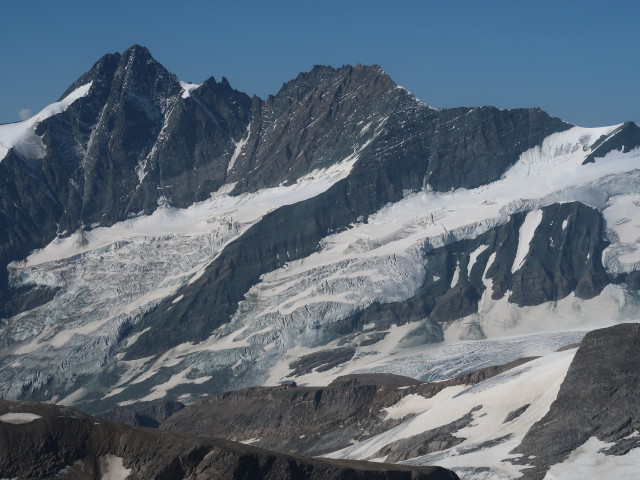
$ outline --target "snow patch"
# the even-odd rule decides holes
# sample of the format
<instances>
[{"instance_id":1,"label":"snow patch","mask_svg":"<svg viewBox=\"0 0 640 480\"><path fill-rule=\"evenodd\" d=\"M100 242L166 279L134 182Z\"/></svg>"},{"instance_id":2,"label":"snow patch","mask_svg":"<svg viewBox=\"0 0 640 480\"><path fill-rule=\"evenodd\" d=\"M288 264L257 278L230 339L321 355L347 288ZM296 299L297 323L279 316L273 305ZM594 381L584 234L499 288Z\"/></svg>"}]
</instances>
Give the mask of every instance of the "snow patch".
<instances>
[{"instance_id":1,"label":"snow patch","mask_svg":"<svg viewBox=\"0 0 640 480\"><path fill-rule=\"evenodd\" d=\"M538 209L528 212L519 230L518 245L516 255L511 269L511 273L515 273L522 265L529 251L530 244L534 236L536 230L542 220L543 213L541 209Z\"/></svg>"},{"instance_id":2,"label":"snow patch","mask_svg":"<svg viewBox=\"0 0 640 480\"><path fill-rule=\"evenodd\" d=\"M460 271L460 262L458 261L457 260L455 270L451 281L450 288L454 288L457 284L459 279Z\"/></svg>"},{"instance_id":3,"label":"snow patch","mask_svg":"<svg viewBox=\"0 0 640 480\"><path fill-rule=\"evenodd\" d=\"M441 402L452 398L457 394L463 391L468 386L464 385L448 387L439 392L433 397L427 398L417 394L410 394L402 398L399 402L392 406L383 409L386 413L385 420L401 419L411 415L422 413Z\"/></svg>"},{"instance_id":4,"label":"snow patch","mask_svg":"<svg viewBox=\"0 0 640 480\"><path fill-rule=\"evenodd\" d=\"M248 140L249 139L251 130L250 129L250 124L247 128L246 135L242 137L239 141L235 143L234 151L229 161L227 168L227 175L231 172L236 162Z\"/></svg>"},{"instance_id":5,"label":"snow patch","mask_svg":"<svg viewBox=\"0 0 640 480\"><path fill-rule=\"evenodd\" d=\"M181 97L184 99L188 98L191 96L191 92L195 89L201 86L201 84L196 84L183 81L179 81L179 83L182 89Z\"/></svg>"},{"instance_id":6,"label":"snow patch","mask_svg":"<svg viewBox=\"0 0 640 480\"><path fill-rule=\"evenodd\" d=\"M467 269L467 276L469 277L471 274L472 269L476 262L479 255L489 248L489 245L480 245L479 247L470 254Z\"/></svg>"},{"instance_id":7,"label":"snow patch","mask_svg":"<svg viewBox=\"0 0 640 480\"><path fill-rule=\"evenodd\" d=\"M252 438L244 440L240 440L239 443L245 444L249 445L257 442L261 440L261 437L254 437L256 438Z\"/></svg>"},{"instance_id":8,"label":"snow patch","mask_svg":"<svg viewBox=\"0 0 640 480\"><path fill-rule=\"evenodd\" d=\"M98 468L101 474L100 480L126 480L130 475L132 470L124 467L124 459L120 457L111 454L107 454L97 458Z\"/></svg>"},{"instance_id":9,"label":"snow patch","mask_svg":"<svg viewBox=\"0 0 640 480\"><path fill-rule=\"evenodd\" d=\"M0 415L0 422L12 424L17 425L27 424L32 422L43 417L37 414L29 413L14 413L12 412Z\"/></svg>"}]
</instances>

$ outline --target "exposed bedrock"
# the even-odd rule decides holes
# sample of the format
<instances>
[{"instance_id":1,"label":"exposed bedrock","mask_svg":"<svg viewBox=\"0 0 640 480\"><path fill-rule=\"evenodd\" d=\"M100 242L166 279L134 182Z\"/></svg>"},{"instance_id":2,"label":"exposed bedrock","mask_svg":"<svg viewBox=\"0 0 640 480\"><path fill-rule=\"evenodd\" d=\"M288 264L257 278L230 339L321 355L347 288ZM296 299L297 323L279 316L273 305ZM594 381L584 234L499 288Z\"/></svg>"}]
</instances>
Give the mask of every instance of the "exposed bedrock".
<instances>
[{"instance_id":1,"label":"exposed bedrock","mask_svg":"<svg viewBox=\"0 0 640 480\"><path fill-rule=\"evenodd\" d=\"M593 331L585 336L572 362L558 395L547 414L529 430L523 441L513 452L523 454L522 463L533 466L525 471L524 480L539 480L543 478L550 465L563 462L572 452L593 437L611 445L603 452L608 455L623 455L633 448L640 448L640 419L637 414L640 410L640 357L638 353L640 346L640 324L623 324L612 327Z\"/></svg>"},{"instance_id":2,"label":"exposed bedrock","mask_svg":"<svg viewBox=\"0 0 640 480\"><path fill-rule=\"evenodd\" d=\"M208 437L198 437L113 423L86 415L74 410L53 405L0 400L0 477L27 479L55 478L62 479L102 479L107 478L150 479L203 479L258 478L274 480L333 479L360 479L453 480L459 478L453 472L439 467L414 467L376 463L312 459L272 452L245 445Z\"/></svg>"}]
</instances>

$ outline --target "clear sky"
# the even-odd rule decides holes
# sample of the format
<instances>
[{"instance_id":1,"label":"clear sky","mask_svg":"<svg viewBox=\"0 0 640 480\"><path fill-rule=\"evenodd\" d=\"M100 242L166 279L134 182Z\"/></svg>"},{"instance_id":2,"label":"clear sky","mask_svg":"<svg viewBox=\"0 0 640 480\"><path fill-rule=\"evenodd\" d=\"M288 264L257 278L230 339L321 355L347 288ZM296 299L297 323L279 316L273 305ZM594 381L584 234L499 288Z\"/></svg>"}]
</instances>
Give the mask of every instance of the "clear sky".
<instances>
[{"instance_id":1,"label":"clear sky","mask_svg":"<svg viewBox=\"0 0 640 480\"><path fill-rule=\"evenodd\" d=\"M209 77L227 77L234 88L263 97L276 93L282 84L316 64L379 64L395 81L432 106L442 107L492 105L502 108L539 106L566 121L583 126L611 125L628 120L640 121L640 55L639 46L640 2L636 0L582 1L564 0L483 0L293 1L208 1L120 0L98 1L78 0L46 1L23 0L2 2L0 122L14 121L56 100L67 87L105 53L124 50L135 42L148 47L154 57L183 80L199 83Z\"/></svg>"}]
</instances>

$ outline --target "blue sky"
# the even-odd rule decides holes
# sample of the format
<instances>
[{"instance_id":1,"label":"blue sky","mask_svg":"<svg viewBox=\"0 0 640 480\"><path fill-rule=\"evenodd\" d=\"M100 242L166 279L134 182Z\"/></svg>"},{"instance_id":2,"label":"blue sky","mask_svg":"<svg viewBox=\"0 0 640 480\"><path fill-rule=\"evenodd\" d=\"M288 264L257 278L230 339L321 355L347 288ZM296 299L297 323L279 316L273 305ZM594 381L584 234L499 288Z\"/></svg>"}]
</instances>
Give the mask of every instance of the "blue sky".
<instances>
[{"instance_id":1,"label":"blue sky","mask_svg":"<svg viewBox=\"0 0 640 480\"><path fill-rule=\"evenodd\" d=\"M184 80L198 83L211 76L226 76L235 88L263 97L278 90L283 83L316 64L379 64L399 83L430 105L441 107L489 105L505 108L538 106L571 123L586 126L609 125L628 120L640 121L638 25L640 17L640 2L634 0L618 1L490 1L354 1L182 1L113 0L100 2L69 0L59 2L25 0L3 3L3 24L0 34L3 73L0 94L0 122L17 121L20 110L36 111L57 99L63 90L105 53L124 50L135 42L149 48L154 57Z\"/></svg>"}]
</instances>

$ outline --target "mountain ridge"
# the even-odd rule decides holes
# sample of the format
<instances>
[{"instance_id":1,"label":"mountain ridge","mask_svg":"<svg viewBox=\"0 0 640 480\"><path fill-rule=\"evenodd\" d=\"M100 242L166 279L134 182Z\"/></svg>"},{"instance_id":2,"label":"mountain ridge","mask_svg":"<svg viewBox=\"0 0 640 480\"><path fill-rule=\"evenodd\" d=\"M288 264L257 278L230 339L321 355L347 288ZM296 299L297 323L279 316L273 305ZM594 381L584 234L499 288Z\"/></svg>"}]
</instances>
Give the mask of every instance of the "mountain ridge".
<instances>
[{"instance_id":1,"label":"mountain ridge","mask_svg":"<svg viewBox=\"0 0 640 480\"><path fill-rule=\"evenodd\" d=\"M464 322L459 338L488 338L501 330L482 323L506 301L523 308L605 296L634 272L634 266L615 280L599 259L628 247L608 239L600 201L580 182L519 203L499 190L510 181L522 181L522 168L551 168L556 154L561 161L594 158L595 172L588 182L599 182L598 168L619 172L599 159L620 154L621 170L631 161L636 130L631 124L617 128L579 129L536 109L499 110L493 107L433 109L399 86L378 66L315 67L283 85L279 92L263 100L234 90L224 78L219 83L212 77L199 86L183 83L156 62L145 47L134 46L122 54L107 54L65 92L63 100L84 87L88 90L60 112L35 126L45 146L44 157L28 158L11 149L0 163L1 223L6 229L0 243L2 273L1 367L7 374L1 390L21 399L82 401L91 412L150 398L196 396L290 375L312 375L347 367L393 339L397 348L416 348L445 340L452 324ZM589 250L570 257L579 235L564 243L565 230L588 231ZM453 203L463 196L469 219L451 220ZM519 240L529 234L555 238L556 247L546 248L541 240ZM557 203L564 216L544 217L536 225L537 211L551 212ZM88 355L73 366L62 352ZM609 186L609 195L621 195L625 187ZM485 248L491 234L496 238L495 251ZM538 290L529 287L539 278L548 282ZM20 375L11 365L26 359ZM476 221L474 216L479 207L487 211ZM399 215L377 222L395 209ZM485 200L474 207L472 195ZM532 252L545 252L541 262ZM329 362L330 351L341 357ZM44 372L38 364L52 365Z\"/></svg>"}]
</instances>

